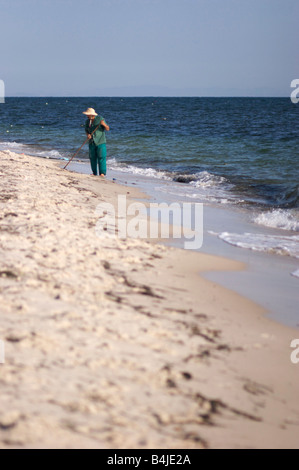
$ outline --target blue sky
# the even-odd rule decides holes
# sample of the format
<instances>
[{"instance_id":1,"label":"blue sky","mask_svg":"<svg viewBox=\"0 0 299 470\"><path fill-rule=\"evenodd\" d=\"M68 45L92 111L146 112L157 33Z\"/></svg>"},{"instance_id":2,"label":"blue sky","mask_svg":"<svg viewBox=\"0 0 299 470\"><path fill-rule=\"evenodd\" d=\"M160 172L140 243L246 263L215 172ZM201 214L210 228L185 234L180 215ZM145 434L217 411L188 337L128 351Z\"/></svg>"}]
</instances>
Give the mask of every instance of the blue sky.
<instances>
[{"instance_id":1,"label":"blue sky","mask_svg":"<svg viewBox=\"0 0 299 470\"><path fill-rule=\"evenodd\" d=\"M299 0L81 0L0 0L0 78L5 82L6 96L189 96L290 96L290 82L299 76Z\"/></svg>"}]
</instances>

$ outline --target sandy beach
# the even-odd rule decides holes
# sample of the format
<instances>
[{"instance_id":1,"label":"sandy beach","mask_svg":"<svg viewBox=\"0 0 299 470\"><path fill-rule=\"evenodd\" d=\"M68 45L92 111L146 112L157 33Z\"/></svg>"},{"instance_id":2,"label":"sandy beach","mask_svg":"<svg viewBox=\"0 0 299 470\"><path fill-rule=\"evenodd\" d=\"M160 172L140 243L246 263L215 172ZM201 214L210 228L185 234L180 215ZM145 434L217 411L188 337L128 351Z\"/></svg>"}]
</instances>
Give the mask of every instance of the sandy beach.
<instances>
[{"instance_id":1,"label":"sandy beach","mask_svg":"<svg viewBox=\"0 0 299 470\"><path fill-rule=\"evenodd\" d=\"M139 190L97 177L61 170L58 162L2 151L1 156L0 229L0 338L5 346L5 362L0 365L0 448L182 448L299 448L299 365L290 361L290 342L299 336L298 331L265 318L265 311L255 303L200 276L200 272L247 269L244 264L224 258L173 248L145 240L96 235L97 205L102 202L116 203L118 194L125 194L132 200L144 198Z\"/></svg>"}]
</instances>

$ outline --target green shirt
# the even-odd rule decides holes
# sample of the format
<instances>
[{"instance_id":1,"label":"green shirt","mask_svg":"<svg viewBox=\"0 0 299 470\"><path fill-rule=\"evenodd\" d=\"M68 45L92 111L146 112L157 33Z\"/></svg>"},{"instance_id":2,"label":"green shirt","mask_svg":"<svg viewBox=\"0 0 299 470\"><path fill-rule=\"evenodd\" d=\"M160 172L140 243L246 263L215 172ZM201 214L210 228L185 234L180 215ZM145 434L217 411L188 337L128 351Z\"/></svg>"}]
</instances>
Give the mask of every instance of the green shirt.
<instances>
[{"instance_id":1,"label":"green shirt","mask_svg":"<svg viewBox=\"0 0 299 470\"><path fill-rule=\"evenodd\" d=\"M97 145L100 145L106 143L105 131L104 127L100 125L99 127L94 133L90 142L89 142L91 145L92 141ZM99 115L95 117L90 127L90 121L91 120L87 119L85 125L85 129L86 133L91 134L96 128L100 123L100 122L104 120L105 121L103 117Z\"/></svg>"}]
</instances>

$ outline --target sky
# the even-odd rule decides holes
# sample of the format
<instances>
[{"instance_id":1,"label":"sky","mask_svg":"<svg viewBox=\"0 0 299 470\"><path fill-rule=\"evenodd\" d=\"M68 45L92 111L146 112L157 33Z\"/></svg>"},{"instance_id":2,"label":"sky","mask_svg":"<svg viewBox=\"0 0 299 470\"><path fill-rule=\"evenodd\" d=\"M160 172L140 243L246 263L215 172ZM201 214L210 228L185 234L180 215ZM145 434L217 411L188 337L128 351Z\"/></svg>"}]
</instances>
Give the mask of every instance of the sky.
<instances>
[{"instance_id":1,"label":"sky","mask_svg":"<svg viewBox=\"0 0 299 470\"><path fill-rule=\"evenodd\" d=\"M299 0L0 0L0 80L4 80L6 96L290 96L292 80L299 78Z\"/></svg>"}]
</instances>

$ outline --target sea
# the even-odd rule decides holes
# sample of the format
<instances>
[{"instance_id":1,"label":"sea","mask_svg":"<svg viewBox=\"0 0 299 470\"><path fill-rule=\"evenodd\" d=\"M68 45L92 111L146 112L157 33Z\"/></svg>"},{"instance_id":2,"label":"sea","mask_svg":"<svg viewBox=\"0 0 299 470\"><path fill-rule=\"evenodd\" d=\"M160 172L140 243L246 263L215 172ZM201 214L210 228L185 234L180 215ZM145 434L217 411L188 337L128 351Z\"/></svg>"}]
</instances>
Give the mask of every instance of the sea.
<instances>
[{"instance_id":1,"label":"sea","mask_svg":"<svg viewBox=\"0 0 299 470\"><path fill-rule=\"evenodd\" d=\"M0 149L65 161L69 160L86 139L84 130L85 116L81 113L88 107L92 107L109 123L110 131L107 135L108 171L116 171L126 177L132 176L150 180L156 184L160 194L176 200L198 202L243 213L252 225L262 230L232 231L225 219L220 230L209 233L231 246L299 259L299 104L293 104L289 98L180 98L146 97L142 98L120 97L54 97L18 98L8 97L0 107ZM86 144L76 157L75 161L88 162L88 147ZM289 274L299 279L299 266Z\"/></svg>"}]
</instances>

